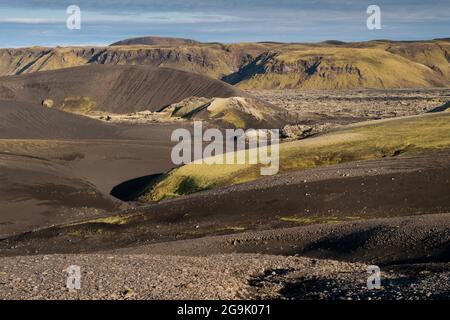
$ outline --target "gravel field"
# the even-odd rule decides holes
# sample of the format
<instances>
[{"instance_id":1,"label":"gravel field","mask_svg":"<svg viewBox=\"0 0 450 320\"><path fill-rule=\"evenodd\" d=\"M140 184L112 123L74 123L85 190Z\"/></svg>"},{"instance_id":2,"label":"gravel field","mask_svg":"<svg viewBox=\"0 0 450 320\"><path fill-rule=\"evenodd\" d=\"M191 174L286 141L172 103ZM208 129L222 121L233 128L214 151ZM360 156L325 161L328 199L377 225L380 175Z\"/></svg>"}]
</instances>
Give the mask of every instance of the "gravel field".
<instances>
[{"instance_id":1,"label":"gravel field","mask_svg":"<svg viewBox=\"0 0 450 320\"><path fill-rule=\"evenodd\" d=\"M0 299L256 299L313 299L419 299L433 298L446 299L450 298L449 265L434 265L414 266L422 271L411 273L404 265L401 270L387 269L381 273L381 288L369 290L367 286L367 264L351 263L295 257L237 254L202 257L187 257L148 255L121 255L93 254L91 255L51 255L2 258L0 266ZM81 286L79 290L66 288L67 268L71 265L78 265L81 269Z\"/></svg>"}]
</instances>

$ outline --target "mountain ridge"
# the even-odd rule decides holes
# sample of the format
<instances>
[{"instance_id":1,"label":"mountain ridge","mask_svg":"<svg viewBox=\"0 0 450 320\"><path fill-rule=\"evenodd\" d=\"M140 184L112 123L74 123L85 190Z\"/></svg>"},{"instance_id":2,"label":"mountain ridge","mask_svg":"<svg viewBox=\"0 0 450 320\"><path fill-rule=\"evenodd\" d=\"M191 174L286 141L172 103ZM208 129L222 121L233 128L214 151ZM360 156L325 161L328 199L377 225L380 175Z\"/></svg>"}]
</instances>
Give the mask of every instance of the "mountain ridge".
<instances>
[{"instance_id":1,"label":"mountain ridge","mask_svg":"<svg viewBox=\"0 0 450 320\"><path fill-rule=\"evenodd\" d=\"M14 49L0 49L0 75L16 75L83 65L101 64L114 65L148 65L154 67L166 67L200 74L223 80L229 83L245 89L287 89L292 88L307 89L396 88L423 87L450 87L450 43L445 39L422 41L394 41L382 40L350 43L333 40L316 43L286 43L268 42L225 44L217 43L203 43L188 39L149 37L145 37L141 39L152 39L148 45L139 40L127 39L106 47L63 47L49 48L37 47Z\"/></svg>"}]
</instances>

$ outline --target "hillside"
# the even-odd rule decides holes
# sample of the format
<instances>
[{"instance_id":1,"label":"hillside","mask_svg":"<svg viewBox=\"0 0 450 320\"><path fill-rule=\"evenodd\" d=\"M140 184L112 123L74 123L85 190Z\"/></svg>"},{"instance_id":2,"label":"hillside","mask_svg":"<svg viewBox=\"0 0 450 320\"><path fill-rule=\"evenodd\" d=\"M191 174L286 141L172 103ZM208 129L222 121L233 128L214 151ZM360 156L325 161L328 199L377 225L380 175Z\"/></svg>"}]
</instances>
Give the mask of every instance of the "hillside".
<instances>
[{"instance_id":1,"label":"hillside","mask_svg":"<svg viewBox=\"0 0 450 320\"><path fill-rule=\"evenodd\" d=\"M450 129L450 113L444 112L418 116L376 121L347 126L335 131L305 140L284 143L280 145L280 155L279 160L281 173L359 160L367 160L420 152L427 150L446 148L450 147L450 137L448 133ZM149 185L140 200L147 201L157 201L212 188L237 184L262 178L260 171L260 165L251 165L247 159L247 164L205 164L194 162L166 173L159 181ZM248 160L248 151L245 156Z\"/></svg>"},{"instance_id":2,"label":"hillside","mask_svg":"<svg viewBox=\"0 0 450 320\"><path fill-rule=\"evenodd\" d=\"M221 79L245 89L278 89L291 88L314 89L368 88L443 87L450 86L450 41L443 39L426 41L396 42L384 40L354 43L331 41L309 44L269 43L241 43L226 45L218 43L199 43L194 40L151 37L122 40L107 47L66 47L46 48L38 47L15 49L0 49L0 75L14 75L91 64L147 65L155 67L167 67L202 74Z\"/></svg>"},{"instance_id":3,"label":"hillside","mask_svg":"<svg viewBox=\"0 0 450 320\"><path fill-rule=\"evenodd\" d=\"M270 89L274 88L287 89L291 88L316 89L380 88L440 87L449 85L449 63L443 64L439 55L432 62L424 58L422 62L434 63L436 60L435 70L426 65L379 48L326 48L277 50L269 52L260 56L254 61L236 73L225 78L224 80L245 89Z\"/></svg>"},{"instance_id":4,"label":"hillside","mask_svg":"<svg viewBox=\"0 0 450 320\"><path fill-rule=\"evenodd\" d=\"M213 98L213 99L198 98L192 97L172 105L163 110L171 117L176 117L193 120L201 120L216 123L221 127L228 128L251 128L255 129L264 128L280 128L292 120L289 114L281 108L266 102L262 100L248 97Z\"/></svg>"},{"instance_id":5,"label":"hillside","mask_svg":"<svg viewBox=\"0 0 450 320\"><path fill-rule=\"evenodd\" d=\"M220 78L238 70L240 66L255 57L265 49L255 50L252 45L248 52L254 52L255 56L248 57L248 53L239 46L231 46L227 48L220 44L202 45L193 44L191 45L171 46L161 45L117 45L106 47L90 47L48 48L36 47L20 49L0 49L0 75L15 75L85 65L103 64L114 65L146 65L154 67L168 67L180 70L202 74L216 78Z\"/></svg>"},{"instance_id":6,"label":"hillside","mask_svg":"<svg viewBox=\"0 0 450 320\"><path fill-rule=\"evenodd\" d=\"M147 66L119 66L92 65L80 67L35 73L18 76L9 76L0 78L0 99L4 99L33 102L40 105L44 100L48 102L48 106L66 111L77 112L102 111L117 113L125 113L146 110L157 111L167 106L192 96L211 98L216 97L223 97L246 96L247 94L232 86L220 81L196 74L165 68L154 68Z\"/></svg>"},{"instance_id":7,"label":"hillside","mask_svg":"<svg viewBox=\"0 0 450 320\"><path fill-rule=\"evenodd\" d=\"M119 138L116 127L102 122L85 117L43 107L39 103L20 102L12 100L0 100L0 137L4 139L80 139Z\"/></svg>"},{"instance_id":8,"label":"hillside","mask_svg":"<svg viewBox=\"0 0 450 320\"><path fill-rule=\"evenodd\" d=\"M119 183L142 175L166 171L173 167L170 158L171 143L170 136L173 131L183 125L178 123L158 124L137 127L125 124L113 124L53 109L46 108L37 103L9 100L0 100L0 174L1 178L0 191L0 238L11 233L27 231L39 227L86 217L93 217L123 209L125 205L110 195L110 191Z\"/></svg>"}]
</instances>

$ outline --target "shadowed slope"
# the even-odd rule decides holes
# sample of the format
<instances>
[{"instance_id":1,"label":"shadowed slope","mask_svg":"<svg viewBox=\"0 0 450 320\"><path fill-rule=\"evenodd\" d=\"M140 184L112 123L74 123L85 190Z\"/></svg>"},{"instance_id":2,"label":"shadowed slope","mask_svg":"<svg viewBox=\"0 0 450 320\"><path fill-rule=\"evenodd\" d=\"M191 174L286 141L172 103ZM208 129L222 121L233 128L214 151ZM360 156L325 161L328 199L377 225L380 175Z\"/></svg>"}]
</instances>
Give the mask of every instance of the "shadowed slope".
<instances>
[{"instance_id":1,"label":"shadowed slope","mask_svg":"<svg viewBox=\"0 0 450 320\"><path fill-rule=\"evenodd\" d=\"M0 139L83 139L118 138L117 127L112 125L85 117L68 113L58 110L54 110L44 107L37 103L23 102L8 100L0 100Z\"/></svg>"},{"instance_id":2,"label":"shadowed slope","mask_svg":"<svg viewBox=\"0 0 450 320\"><path fill-rule=\"evenodd\" d=\"M137 128L129 125L110 124L85 117L47 108L35 103L0 99L0 237L15 232L21 232L75 219L91 217L118 211L124 204L109 195L112 188L120 182L144 175L169 170L173 166L170 161L170 152L171 148L170 133L181 124L160 124L144 125Z\"/></svg>"},{"instance_id":3,"label":"shadowed slope","mask_svg":"<svg viewBox=\"0 0 450 320\"><path fill-rule=\"evenodd\" d=\"M96 111L104 111L118 113L125 113L145 110L156 111L166 106L180 101L188 97L195 96L211 98L218 97L247 96L245 93L223 82L203 76L176 70L143 66L116 66L92 65L88 66L41 72L19 76L11 76L0 78L0 98L39 103L46 99L51 100L53 107L67 111L79 112Z\"/></svg>"}]
</instances>

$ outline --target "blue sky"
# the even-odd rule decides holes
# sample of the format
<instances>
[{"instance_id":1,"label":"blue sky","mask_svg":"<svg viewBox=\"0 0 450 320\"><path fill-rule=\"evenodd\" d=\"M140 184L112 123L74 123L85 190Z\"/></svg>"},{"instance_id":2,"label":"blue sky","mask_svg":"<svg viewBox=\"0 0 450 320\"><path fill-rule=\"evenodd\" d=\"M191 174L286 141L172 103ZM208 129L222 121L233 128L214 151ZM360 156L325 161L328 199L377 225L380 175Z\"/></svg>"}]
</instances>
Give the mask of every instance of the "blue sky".
<instances>
[{"instance_id":1,"label":"blue sky","mask_svg":"<svg viewBox=\"0 0 450 320\"><path fill-rule=\"evenodd\" d=\"M333 39L345 41L356 41L376 39L409 40L450 37L450 0L380 0L343 0L339 1L323 0L144 0L115 0L105 1L83 0L0 0L0 47L23 47L37 45L45 46L70 45L106 45L125 38L149 35L184 37L208 42L217 41L226 43L248 41L314 42ZM371 3L381 7L382 30L368 30L366 26L367 8ZM68 30L65 22L68 16L66 7L75 3L81 8L82 18L81 30Z\"/></svg>"}]
</instances>

